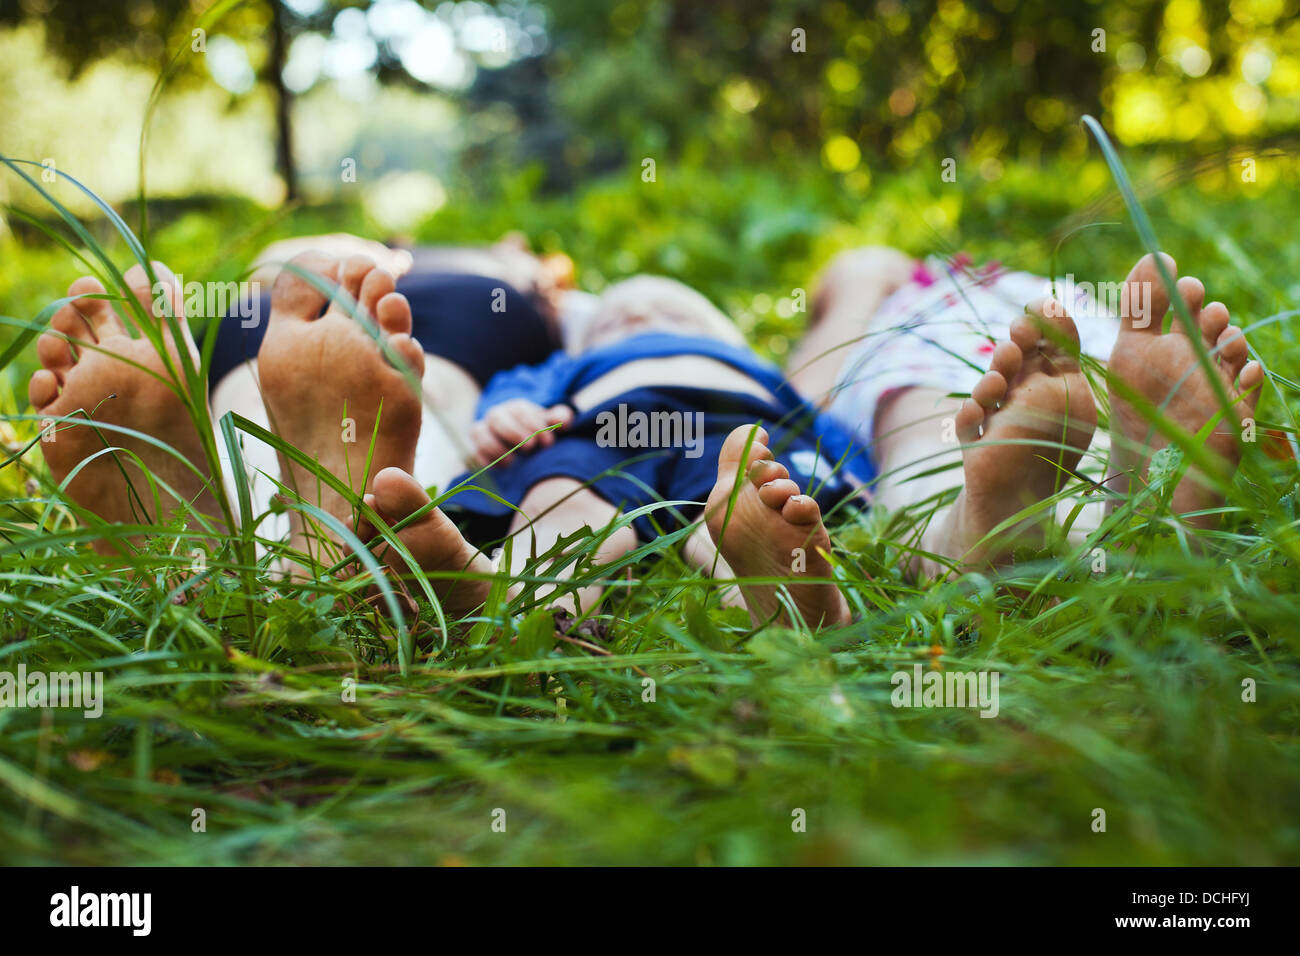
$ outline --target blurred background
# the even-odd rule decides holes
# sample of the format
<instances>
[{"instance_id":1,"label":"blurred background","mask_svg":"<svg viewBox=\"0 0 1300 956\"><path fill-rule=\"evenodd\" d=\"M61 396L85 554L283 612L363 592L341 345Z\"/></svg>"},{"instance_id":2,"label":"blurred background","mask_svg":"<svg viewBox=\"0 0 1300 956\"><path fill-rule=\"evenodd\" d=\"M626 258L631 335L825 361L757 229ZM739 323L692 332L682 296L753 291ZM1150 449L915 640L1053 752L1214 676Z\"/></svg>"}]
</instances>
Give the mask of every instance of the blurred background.
<instances>
[{"instance_id":1,"label":"blurred background","mask_svg":"<svg viewBox=\"0 0 1300 956\"><path fill-rule=\"evenodd\" d=\"M1109 130L1174 248L1242 269L1279 244L1260 218L1289 223L1298 166L1289 147L1300 123L1300 0L937 0L713 0L513 0L507 2L388 0L0 0L0 154L56 166L114 205L137 228L142 174L149 202L151 250L191 278L233 278L267 240L316 231L349 230L377 239L432 242L481 241L519 228L539 250L568 252L590 290L640 270L679 276L719 301L767 352L779 357L803 323L791 296L836 249L859 242L889 242L917 253L962 248L1045 273L1057 259L1096 280L1140 251L1128 226L1078 227L1125 220L1105 164L1078 121L1090 112ZM75 262L33 224L57 221L49 203L7 170L0 178L0 306L27 319L76 275ZM1262 310L1285 306L1297 289L1272 273L1255 277L1252 305ZM109 239L101 214L67 182L46 187Z\"/></svg>"}]
</instances>

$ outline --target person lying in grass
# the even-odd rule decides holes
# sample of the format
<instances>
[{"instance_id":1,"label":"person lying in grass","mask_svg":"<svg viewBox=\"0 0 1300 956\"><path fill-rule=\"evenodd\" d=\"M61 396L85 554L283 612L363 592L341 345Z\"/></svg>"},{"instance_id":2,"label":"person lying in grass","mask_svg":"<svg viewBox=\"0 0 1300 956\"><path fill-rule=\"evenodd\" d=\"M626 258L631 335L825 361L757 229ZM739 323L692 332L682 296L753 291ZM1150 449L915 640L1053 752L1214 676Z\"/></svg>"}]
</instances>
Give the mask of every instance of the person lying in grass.
<instances>
[{"instance_id":1,"label":"person lying in grass","mask_svg":"<svg viewBox=\"0 0 1300 956\"><path fill-rule=\"evenodd\" d=\"M1110 424L1109 474L1099 474L1110 506L1145 487L1151 456L1170 442L1129 399L1128 390L1162 410L1173 425L1195 436L1221 409L1213 384L1197 364L1194 345L1175 315L1153 255L1141 258L1117 292L1117 317L1091 296L1089 286L1054 286L1048 280L990 265L976 269L966 260L917 262L898 250L876 247L843 252L827 269L814 296L813 326L791 359L791 381L870 447L880 478L873 488L876 504L895 512L952 499L926 516L911 566L930 575L1006 562L1014 546L1040 544L1054 509L1034 506L1061 491L1090 449L1097 420L1096 402L1079 360L1082 355L1108 364ZM1183 277L1175 283L1233 409L1209 434L1204 447L1228 467L1238 463L1241 419L1253 416L1264 374L1260 363L1248 360L1247 341L1221 302L1206 303L1204 285L1195 277ZM1193 527L1211 527L1222 500L1213 483L1191 468L1172 494L1171 508ZM1095 529L1104 507L1088 506L1074 525L1075 531ZM1073 293L1064 304L1043 296L1052 291ZM1176 262L1162 253L1165 268L1176 279ZM1033 301L1027 316L1016 318L1022 303ZM995 537L989 533L1004 522L1011 523ZM1034 513L1012 522L1025 509Z\"/></svg>"},{"instance_id":2,"label":"person lying in grass","mask_svg":"<svg viewBox=\"0 0 1300 956\"><path fill-rule=\"evenodd\" d=\"M823 507L850 506L870 475L860 470L865 457L839 428L809 406L775 367L749 350L732 322L696 291L665 277L641 276L613 285L600 298L584 331L571 333L570 348L537 367L522 367L497 376L485 391L471 436L481 466L500 463L475 480L493 494L469 490L457 493L444 506L476 541L499 538L505 521L515 538L510 571L518 576L532 556L545 554L557 541L583 528L606 529L620 515L668 501L680 504L643 513L602 539L597 561L608 564L641 543L695 522L718 483L718 466L728 434L758 420L768 424L763 438L784 456L793 475L784 502L791 525L766 545L789 554ZM732 576L727 560L720 560L706 531L698 527L685 546L685 558L700 569L725 579ZM840 615L840 609L809 606L802 610L816 621ZM824 557L808 554L810 575L830 574ZM599 588L585 587L577 595L582 606L589 609L599 597ZM746 521L743 509L732 520ZM567 594L558 603L571 607Z\"/></svg>"},{"instance_id":3,"label":"person lying in grass","mask_svg":"<svg viewBox=\"0 0 1300 956\"><path fill-rule=\"evenodd\" d=\"M728 568L742 579L791 578L791 552L800 547L808 554L805 585L742 582L743 598L757 622L790 617L780 598L788 593L795 613L814 626L846 623L849 609L820 553L831 550L818 503L790 475L823 482L817 492L831 505L850 500L864 477L849 447L833 464L818 458L817 432L794 395L781 402L785 385L735 345L716 316L686 305L678 288L676 302L645 313L642 291L623 304L615 293L587 332L583 344L604 359L557 359L537 380L534 407L491 420L474 435L480 456L528 441L527 455L579 447L534 433L539 420L564 423L589 452L602 447L575 427L631 391L693 390L728 396L715 414L748 412L778 430L802 414L801 429L789 436L742 422L719 444L717 427L705 439L717 471L704 508L708 530ZM359 256L343 261L306 253L278 276L272 289L268 329L258 352L261 390L275 431L337 475L363 475L369 442L342 442L339 423L346 413L374 437L365 499L389 524L410 517L431 503L415 473L421 402L405 376L423 376L427 355L412 336L412 310L390 275ZM1059 488L1061 470L1073 471L1095 428L1096 408L1077 361L1078 331L1066 310L1043 304L1011 324L1009 338L994 348L987 372L955 411L954 424L962 444L964 489L927 546L968 566L1004 562L1010 552L988 534L1008 517ZM96 419L130 426L174 448L201 470L198 436L166 380L162 359L145 340L132 338L96 280L82 278L69 292L80 297L56 314L38 347L43 367L31 377L29 396L40 414L57 418L84 408ZM1161 332L1168 299L1148 257L1137 265L1127 281L1152 284L1147 314L1123 314L1110 368L1146 400L1160 405L1174 383L1188 376L1165 412L1177 425L1195 433L1219 411L1210 381L1194 364L1191 344L1179 327ZM513 519L517 556L539 553L569 527L607 527L620 505L587 486L604 472L572 476L565 467L512 463L499 470L518 491L522 513ZM442 510L432 508L398 533L422 571L472 571L473 577L434 580L449 613L469 613L484 600L493 566ZM43 447L56 480L91 459L67 488L74 500L107 521L131 521L124 474L103 454L103 443L92 429L74 425ZM1216 349L1216 371L1240 415L1253 413L1262 374L1221 304L1203 305L1203 288L1186 278L1178 286L1204 340ZM150 471L207 514L214 513L210 483L150 443L122 440ZM1140 452L1125 459L1124 477L1137 486L1158 443L1142 415L1115 400L1112 418L1117 444ZM362 325L301 276L302 270L336 283L374 319L387 348L408 366L394 369ZM352 514L351 504L287 459L280 464L288 484L341 519ZM1211 491L1190 474L1175 494L1175 507L1184 512L1212 508ZM679 447L675 461L654 476L698 488L697 468ZM1234 464L1238 450L1232 427L1221 425L1207 444ZM632 547L636 532L624 526L605 540L599 560ZM659 334L706 343L644 351L629 346ZM143 270L133 269L126 281L148 310L153 301ZM163 337L173 361L194 342ZM381 556L399 576L413 570L381 549ZM696 537L700 566L714 564ZM159 264L159 276L174 287L174 278ZM599 454L589 467L606 467Z\"/></svg>"},{"instance_id":4,"label":"person lying in grass","mask_svg":"<svg viewBox=\"0 0 1300 956\"><path fill-rule=\"evenodd\" d=\"M407 426L416 437L414 471L427 486L443 487L470 462L468 434L482 390L495 374L522 364L538 364L562 347L570 315L582 315L592 297L571 288L571 263L561 257L539 258L512 235L491 246L393 249L346 234L307 237L275 243L260 254L253 274L260 290L252 323L232 314L219 325L209 373L214 421L231 410L272 431L280 420L292 432L309 391L286 399L260 379L259 353L274 322L271 289L287 260L310 272L330 269L330 262L342 263L343 290L373 318L383 296L392 291L400 296L384 306L410 313L409 333L423 353L420 423ZM366 451L379 409L372 396L347 395L345 405L320 411L338 417L333 427L342 435L342 420L354 423L346 459L341 458L342 444L323 434L321 447L304 448L361 494ZM242 455L256 513L268 513L280 480L298 481L306 476L281 469L281 459L273 447L246 435ZM292 531L291 544L301 552L314 547L310 523L286 511L270 514L259 529L273 541ZM350 522L353 509L342 497L327 495L318 502L335 518ZM283 357L294 358L292 346L271 348L272 379L298 374L284 367ZM316 327L308 345L323 341L347 346L345 331L362 331L359 325L343 325L336 336L325 336ZM290 487L314 504L318 500L297 483ZM340 303L333 314L346 321L349 310ZM226 461L229 490L234 495L233 471ZM393 268L372 268L376 257ZM401 334L391 341L411 348Z\"/></svg>"},{"instance_id":5,"label":"person lying in grass","mask_svg":"<svg viewBox=\"0 0 1300 956\"><path fill-rule=\"evenodd\" d=\"M562 288L563 278L511 239L488 247L415 249L413 254L341 234L279 242L260 253L254 275L255 289L268 288L281 272L276 256L321 246L347 252L352 274L361 277L374 271L364 264L373 252L407 274L394 277L380 269L366 288L371 315L385 292L397 291L418 309L411 331L424 349L424 409L417 455L432 484L441 484L465 466L469 429L480 390L497 371L543 360L562 344L561 309L569 297L587 296ZM150 471L210 515L215 504L211 494L188 495L198 477L185 462L203 462L198 436L191 428L158 417L181 411L164 397L171 375L149 341L126 335L139 316L125 301L117 310L99 280L86 276L71 285L68 294L79 297L52 317L50 331L37 345L46 373L33 377L34 395L52 388L67 393L45 407L50 415L94 409L93 419L159 437L175 432L181 457L165 455L136 436L104 431L102 438L127 450L121 458L134 473L134 454L158 466ZM271 297L268 291L243 304L219 323L208 375L213 421L232 410L269 428L268 407L256 360L270 325ZM156 515L152 500L99 493L116 486L113 473L120 467L111 458L97 457L73 474L83 456L106 447L87 427L60 425L52 442L42 444L57 474L71 474L70 496L110 523L151 523L168 514L178 501L166 492ZM256 511L267 524L259 529L272 538L286 533L290 514L268 513L281 476L275 449L245 435L243 457ZM124 275L129 290L147 313L159 318L159 293L138 264ZM359 475L356 447L344 461L334 448L321 460L345 475ZM358 435L371 423L366 420L367 402L352 402ZM344 502L326 498L321 504L342 520L352 514ZM307 266L337 264L337 257L309 253L300 261ZM172 288L177 280L164 265L154 263L158 279ZM284 412L291 429L301 414L291 407ZM142 374L132 375L122 361L139 363ZM106 539L98 543L99 550L112 551L117 545ZM354 296L362 291L360 278L349 287ZM302 523L294 520L296 539L302 539ZM180 296L172 296L172 307L180 315ZM174 358L179 352L169 338L166 343ZM193 342L185 341L183 350L194 355ZM306 390L292 402L309 400ZM271 349L273 360L287 350Z\"/></svg>"},{"instance_id":6,"label":"person lying in grass","mask_svg":"<svg viewBox=\"0 0 1300 956\"><path fill-rule=\"evenodd\" d=\"M509 485L520 511L510 522L517 571L558 537L582 526L604 528L624 503L641 504L664 498L661 488L686 501L703 501L714 484L719 451L730 427L760 417L788 438L791 456L828 505L844 500L862 483L838 474L849 451L827 434L828 456L819 456L817 439L798 418L811 412L774 369L747 350L730 322L699 295L669 280L644 278L617 287L600 300L602 308L572 347L581 357L558 353L535 373L545 379L546 406L567 401L572 412L565 436L536 435L516 460L493 470L493 478ZM241 357L236 367L219 340L217 395L225 395L234 368L253 376L233 407L268 422L275 432L330 472L346 480L389 522L400 521L430 503L424 488L437 482L417 466L422 404L406 376L427 379L427 366L448 359L416 342L411 306L391 275L360 256L343 261L305 252L276 276L254 371ZM57 313L38 347L43 366L30 383L30 397L42 415L61 418L84 408L94 420L129 427L179 451L184 461L132 435L120 444L201 514L216 514L210 479L205 483L199 437L166 381L170 374L147 340L132 337L98 281L86 277L69 289L78 298ZM56 442L44 445L51 472L61 482L88 460L67 486L73 500L109 523L137 521L122 472L92 427L64 424ZM622 405L704 424L690 436L692 447L601 447L585 429L601 412ZM433 509L399 534L423 570L491 573L493 567L444 513ZM300 464L281 455L278 474L286 487L341 521L352 520L353 505ZM487 405L497 410L474 435L480 456L493 452L492 441L529 438L535 420L519 401L503 406L494 397ZM337 301L332 301L302 274L313 272L373 317L385 346L406 368L393 368L369 332ZM440 595L453 613L473 610L486 594L486 580L438 581ZM322 543L301 511L290 509L292 549L304 555ZM598 558L608 560L634 546L637 530L624 526L606 538ZM156 303L143 269L135 267L125 277L131 291L151 314ZM702 531L686 548L695 563L713 568L717 557ZM455 504L463 520L501 518L500 512L475 506L469 491ZM170 308L179 314L182 304L171 272L156 263L157 274L172 290ZM163 336L172 361L197 349L188 335L180 344ZM516 398L526 373L507 378L493 396ZM816 501L798 494L789 511L819 515ZM517 342L502 342L499 351L517 361ZM344 440L340 422L354 420L354 441ZM656 533L648 519L636 522L643 537ZM503 334L499 317L481 319L499 323L485 351ZM164 496L162 513L179 502ZM408 570L393 555L393 571Z\"/></svg>"}]
</instances>

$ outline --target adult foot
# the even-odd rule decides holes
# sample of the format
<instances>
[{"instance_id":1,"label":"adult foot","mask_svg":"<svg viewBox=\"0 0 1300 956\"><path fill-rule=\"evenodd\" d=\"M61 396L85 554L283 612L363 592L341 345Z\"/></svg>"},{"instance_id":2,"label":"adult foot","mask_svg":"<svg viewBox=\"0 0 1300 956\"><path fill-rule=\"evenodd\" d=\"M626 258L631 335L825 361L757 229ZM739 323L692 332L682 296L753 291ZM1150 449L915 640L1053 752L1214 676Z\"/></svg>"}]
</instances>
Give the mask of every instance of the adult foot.
<instances>
[{"instance_id":1,"label":"adult foot","mask_svg":"<svg viewBox=\"0 0 1300 956\"><path fill-rule=\"evenodd\" d=\"M378 545L376 555L398 579L409 578L412 573L465 572L490 575L494 570L490 560L466 541L454 523L440 509L434 508L398 532L397 536L415 560L417 567L413 568L387 544ZM375 475L372 492L365 495L365 501L391 526L417 512L431 500L419 482L401 468L389 467ZM448 615L464 615L481 606L488 594L490 582L479 578L460 579L435 577L428 580ZM358 537L365 541L375 536L375 529L363 520L357 527ZM418 593L416 589L408 587L408 593Z\"/></svg>"},{"instance_id":2,"label":"adult foot","mask_svg":"<svg viewBox=\"0 0 1300 956\"><path fill-rule=\"evenodd\" d=\"M1121 329L1109 362L1109 372L1162 411L1170 421L1188 434L1197 435L1222 409L1212 379L1197 363L1195 344L1180 319L1175 317L1169 332L1163 332L1163 320L1171 302L1153 256L1147 255L1131 270L1122 297ZM1228 310L1222 302L1204 303L1206 289L1198 279L1184 276L1175 285L1211 358L1214 372L1232 404L1230 413L1217 422L1203 445L1228 469L1235 469L1240 457L1239 439L1241 420L1254 414L1263 377L1261 365L1248 359L1247 343L1241 330L1231 324ZM1169 444L1169 438L1158 430L1111 385L1110 396L1114 490L1128 495L1145 483L1152 455ZM1205 511L1222 505L1222 496L1211 481L1191 468L1173 492L1172 507L1176 514ZM1210 514L1187 519L1196 526L1210 526L1217 520ZM1175 260L1161 254L1170 276L1177 276Z\"/></svg>"},{"instance_id":3,"label":"adult foot","mask_svg":"<svg viewBox=\"0 0 1300 956\"><path fill-rule=\"evenodd\" d=\"M1055 495L1066 484L1091 440L1098 419L1090 387L1077 362L1080 341L1073 320L1060 308L1040 303L1011 325L1010 340L996 346L989 369L959 409L953 423L957 439L962 443L963 487L952 507L926 530L921 548L969 567L1004 563L1016 544L1040 545L1045 527L1055 509L1046 505L993 537L994 530L1017 514Z\"/></svg>"},{"instance_id":4,"label":"adult foot","mask_svg":"<svg viewBox=\"0 0 1300 956\"><path fill-rule=\"evenodd\" d=\"M779 597L786 590L801 618L813 627L846 624L850 615L846 600L835 584L825 582L833 577L832 568L822 553L830 551L830 541L815 498L802 494L784 466L775 461L767 444L768 432L756 426L740 426L728 436L719 455L718 479L706 505L706 524L715 545L738 578L786 578L781 584L741 583L740 588L755 625L775 619L787 624L792 623ZM819 583L796 583L800 577L826 579ZM746 456L745 447L752 433L753 439ZM734 508L730 502L739 482Z\"/></svg>"},{"instance_id":5,"label":"adult foot","mask_svg":"<svg viewBox=\"0 0 1300 956\"><path fill-rule=\"evenodd\" d=\"M294 258L290 265L334 283L376 324L380 336L407 367L401 370L391 365L362 322L354 319L338 296L328 297L290 267L281 271L272 289L270 325L259 351L259 375L271 425L278 434L359 495L369 487L370 478L389 466L412 472L421 419L421 400L406 376L413 375L417 382L424 371L424 350L411 336L412 318L406 298L394 290L394 278L365 257L354 256L342 261L309 251ZM281 480L303 500L324 510L350 528L354 511L347 498L281 453ZM293 547L306 554L320 538L300 511L292 509Z\"/></svg>"},{"instance_id":6,"label":"adult foot","mask_svg":"<svg viewBox=\"0 0 1300 956\"><path fill-rule=\"evenodd\" d=\"M71 284L67 294L76 297L51 317L51 330L38 339L38 355L42 366L29 380L29 399L39 415L54 419L67 416L81 421L56 422L47 428L40 446L54 479L61 483L82 463L93 458L69 482L66 493L82 508L109 523L154 524L184 504L209 517L218 513L202 443L178 391L183 388L149 338L128 335L127 325L107 298L103 284L88 275ZM178 344L163 319L146 271L136 264L124 276L126 284L158 327L173 368L181 375L181 362L197 362L197 350L182 316L182 300L175 276L161 262L152 263L156 277L167 286L172 311L178 317L182 340ZM95 425L125 427L151 437L174 451L175 455L138 437ZM121 538L96 541L95 548L105 554L123 551ZM151 486L145 472L157 481L157 493Z\"/></svg>"}]
</instances>

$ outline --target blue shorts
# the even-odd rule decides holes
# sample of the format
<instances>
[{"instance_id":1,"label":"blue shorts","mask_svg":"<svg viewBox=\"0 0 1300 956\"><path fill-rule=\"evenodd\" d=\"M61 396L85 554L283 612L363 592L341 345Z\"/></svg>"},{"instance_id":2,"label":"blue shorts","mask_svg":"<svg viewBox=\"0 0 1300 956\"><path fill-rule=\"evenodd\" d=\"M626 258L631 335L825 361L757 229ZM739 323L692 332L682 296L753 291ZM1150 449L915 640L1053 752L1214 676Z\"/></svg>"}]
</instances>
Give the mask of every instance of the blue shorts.
<instances>
[{"instance_id":1,"label":"blue shorts","mask_svg":"<svg viewBox=\"0 0 1300 956\"><path fill-rule=\"evenodd\" d=\"M717 480L718 455L727 437L737 426L759 423L769 432L769 447L804 492L814 496L825 513L838 506L857 507L854 492L871 477L865 449L854 446L842 462L824 457L812 421L782 421L782 409L748 394L673 386L636 389L620 395L576 417L550 447L514 455L507 466L497 465L471 481L517 507L531 487L549 478L568 477L583 484L625 513L657 502L684 501L691 505L657 508L632 521L639 538L646 541L695 521ZM476 489L459 490L441 506L477 544L504 536L514 510ZM458 476L454 484L469 481L472 471Z\"/></svg>"}]
</instances>

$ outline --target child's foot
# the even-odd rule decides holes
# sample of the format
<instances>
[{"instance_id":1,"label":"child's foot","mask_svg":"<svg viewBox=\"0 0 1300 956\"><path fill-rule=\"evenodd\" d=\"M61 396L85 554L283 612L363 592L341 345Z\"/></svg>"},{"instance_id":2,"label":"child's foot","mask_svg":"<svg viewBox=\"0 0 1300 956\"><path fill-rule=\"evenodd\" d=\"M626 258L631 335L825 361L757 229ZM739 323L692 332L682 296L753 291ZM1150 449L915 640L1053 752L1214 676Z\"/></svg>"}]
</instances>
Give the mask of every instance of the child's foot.
<instances>
[{"instance_id":1,"label":"child's foot","mask_svg":"<svg viewBox=\"0 0 1300 956\"><path fill-rule=\"evenodd\" d=\"M1110 372L1159 408L1176 425L1194 436L1221 410L1211 379L1198 367L1194 344L1176 317L1168 334L1161 330L1170 300L1153 256L1147 255L1138 262L1127 279L1123 303L1148 303L1148 308L1130 307L1122 317L1121 329L1109 362ZM1204 445L1234 470L1239 458L1240 419L1254 415L1263 376L1261 365L1248 359L1247 343L1240 329L1229 324L1229 311L1220 301L1204 304L1205 288L1195 277L1184 277L1175 284L1210 355L1227 396L1233 401L1232 416L1218 422ZM1113 464L1119 493L1130 493L1145 482L1151 456L1170 441L1111 387L1110 396ZM1171 507L1179 515L1221 506L1222 495L1190 469L1174 491ZM1190 520L1201 527L1213 524L1215 516L1200 516ZM1171 276L1177 275L1174 259L1162 256Z\"/></svg>"},{"instance_id":2,"label":"child's foot","mask_svg":"<svg viewBox=\"0 0 1300 956\"><path fill-rule=\"evenodd\" d=\"M289 267L281 271L272 289L270 325L259 351L259 374L271 425L277 433L359 494L367 488L369 478L388 466L412 471L421 421L421 400L402 372L390 365L367 330L335 299L321 315L328 298ZM419 380L424 368L424 350L411 336L412 318L406 298L395 291L393 277L362 256L339 261L316 253L305 253L294 258L290 264L337 284L373 319L385 340ZM347 500L315 477L312 472L280 456L283 481L305 501L322 509L350 527L353 511ZM291 509L295 548L307 552L311 538L303 515Z\"/></svg>"},{"instance_id":3,"label":"child's foot","mask_svg":"<svg viewBox=\"0 0 1300 956\"><path fill-rule=\"evenodd\" d=\"M115 430L96 430L91 423L56 422L40 445L54 479L61 483L80 463L109 447L124 448L128 453L101 454L79 471L66 488L71 499L110 523L147 524L166 518L184 499L205 515L216 515L218 505L208 489L206 457L196 429L159 354L147 338L131 338L121 317L108 299L83 297L106 294L103 284L91 276L74 281L67 294L83 296L65 305L51 318L51 329L37 341L42 368L31 375L29 397L38 414L52 418L89 416L93 422L129 428L150 436L179 453L184 460L140 439ZM178 372L182 361L193 361L198 353L182 318L183 341L178 345L153 308L154 297L146 271L137 264L123 278L146 312L160 321L166 347ZM181 317L182 303L174 275L159 262L152 263L158 279L171 287L174 313ZM159 482L173 488L176 498L161 488L156 502L142 466ZM95 544L103 554L122 550L112 540Z\"/></svg>"},{"instance_id":4,"label":"child's foot","mask_svg":"<svg viewBox=\"0 0 1300 956\"><path fill-rule=\"evenodd\" d=\"M767 446L768 433L760 427L742 425L729 435L719 455L718 479L706 505L706 523L714 542L737 578L833 578L831 566L820 552L831 548L816 499L801 493L785 467L776 461ZM849 622L849 608L838 587L831 583L784 584L799 614L810 626L833 626ZM775 619L791 623L779 598L781 584L740 584L742 593L755 625ZM729 503L741 472L739 493L728 518ZM751 433L754 437L747 457L741 460Z\"/></svg>"},{"instance_id":5,"label":"child's foot","mask_svg":"<svg viewBox=\"0 0 1300 956\"><path fill-rule=\"evenodd\" d=\"M490 561L464 539L456 525L436 507L415 522L396 533L423 572L469 572L490 575L494 570ZM395 466L379 471L373 481L373 491L365 496L365 500L390 526L415 513L431 500L419 483L408 473ZM448 615L464 615L483 605L491 583L487 580L431 578L430 583ZM409 576L413 569L386 545L381 544L376 554L399 578ZM375 529L362 521L357 529L358 537L364 542L375 536ZM410 594L419 593L415 588L407 587Z\"/></svg>"},{"instance_id":6,"label":"child's foot","mask_svg":"<svg viewBox=\"0 0 1300 956\"><path fill-rule=\"evenodd\" d=\"M1098 417L1088 382L1076 361L1080 343L1074 322L1059 308L1045 309L1042 302L1012 324L1010 341L1000 343L993 353L991 366L959 410L953 425L962 447L964 483L958 498L942 519L928 529L921 547L968 566L1004 563L1015 544L1041 544L1044 526L1055 510L1049 507L999 534L995 540L985 540L995 528L1021 511L1060 492L1091 441Z\"/></svg>"}]
</instances>

